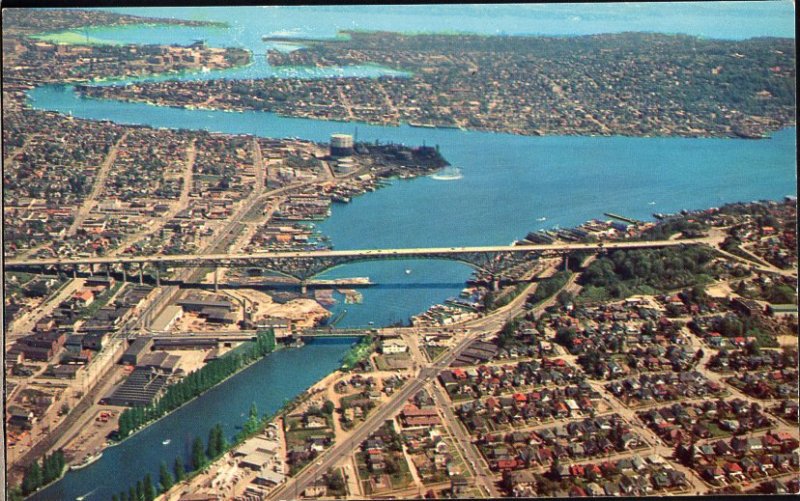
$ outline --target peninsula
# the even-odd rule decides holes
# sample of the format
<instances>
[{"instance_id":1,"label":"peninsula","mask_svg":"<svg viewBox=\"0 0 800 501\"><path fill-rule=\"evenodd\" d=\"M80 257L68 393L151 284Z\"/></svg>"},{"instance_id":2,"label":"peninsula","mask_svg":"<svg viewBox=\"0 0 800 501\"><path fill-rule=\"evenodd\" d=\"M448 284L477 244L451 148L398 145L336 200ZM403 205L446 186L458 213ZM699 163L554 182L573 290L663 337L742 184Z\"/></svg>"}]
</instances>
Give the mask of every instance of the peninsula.
<instances>
[{"instance_id":1,"label":"peninsula","mask_svg":"<svg viewBox=\"0 0 800 501\"><path fill-rule=\"evenodd\" d=\"M303 49L291 51L268 50L269 64L284 67L337 67L373 64L411 73L408 77L302 79L290 78L143 83L121 87L81 87L84 96L179 106L198 106L213 97L213 108L243 110L265 110L289 116L395 125L402 123L428 127L451 127L532 135L583 135L760 137L771 131L794 124L795 80L795 51L793 39L762 38L739 41L703 39L691 36L644 33L629 33L572 37L448 35L408 35L386 32L345 32L342 37L326 41L268 37L265 42L303 44Z\"/></svg>"}]
</instances>

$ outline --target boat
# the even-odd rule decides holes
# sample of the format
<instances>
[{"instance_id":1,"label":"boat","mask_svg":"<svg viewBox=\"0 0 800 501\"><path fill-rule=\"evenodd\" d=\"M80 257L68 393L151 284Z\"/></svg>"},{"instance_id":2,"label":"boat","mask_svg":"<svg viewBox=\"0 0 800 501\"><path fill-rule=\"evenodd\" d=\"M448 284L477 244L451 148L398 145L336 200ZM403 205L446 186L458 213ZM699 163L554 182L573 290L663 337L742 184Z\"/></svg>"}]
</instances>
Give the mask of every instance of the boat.
<instances>
[{"instance_id":1,"label":"boat","mask_svg":"<svg viewBox=\"0 0 800 501\"><path fill-rule=\"evenodd\" d=\"M410 269L406 269L405 272L407 275L410 274L411 274L412 270Z\"/></svg>"},{"instance_id":2,"label":"boat","mask_svg":"<svg viewBox=\"0 0 800 501\"><path fill-rule=\"evenodd\" d=\"M81 463L74 465L70 466L70 470L76 470L84 468L99 460L103 456L102 450L92 455L87 456Z\"/></svg>"},{"instance_id":3,"label":"boat","mask_svg":"<svg viewBox=\"0 0 800 501\"><path fill-rule=\"evenodd\" d=\"M76 501L83 501L88 498L91 494L97 490L98 489L93 489L93 490L83 495L76 497Z\"/></svg>"},{"instance_id":4,"label":"boat","mask_svg":"<svg viewBox=\"0 0 800 501\"><path fill-rule=\"evenodd\" d=\"M162 440L162 445L166 445L165 446L170 444L171 440L171 439L168 438L163 441Z\"/></svg>"},{"instance_id":5,"label":"boat","mask_svg":"<svg viewBox=\"0 0 800 501\"><path fill-rule=\"evenodd\" d=\"M536 219L538 220L536 221L543 222L547 220L547 218L545 217L541 217Z\"/></svg>"},{"instance_id":6,"label":"boat","mask_svg":"<svg viewBox=\"0 0 800 501\"><path fill-rule=\"evenodd\" d=\"M657 203L654 201L650 201L648 205L654 205Z\"/></svg>"},{"instance_id":7,"label":"boat","mask_svg":"<svg viewBox=\"0 0 800 501\"><path fill-rule=\"evenodd\" d=\"M210 69L208 67L204 66L201 68L201 72L204 73L209 73L210 71Z\"/></svg>"}]
</instances>

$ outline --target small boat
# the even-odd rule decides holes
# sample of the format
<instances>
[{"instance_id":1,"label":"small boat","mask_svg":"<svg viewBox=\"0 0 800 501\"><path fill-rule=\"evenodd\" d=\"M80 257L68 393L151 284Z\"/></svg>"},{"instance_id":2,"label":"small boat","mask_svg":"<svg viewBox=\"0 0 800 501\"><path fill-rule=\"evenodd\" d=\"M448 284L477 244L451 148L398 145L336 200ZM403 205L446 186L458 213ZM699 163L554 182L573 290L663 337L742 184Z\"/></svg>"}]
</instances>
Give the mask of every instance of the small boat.
<instances>
[{"instance_id":1,"label":"small boat","mask_svg":"<svg viewBox=\"0 0 800 501\"><path fill-rule=\"evenodd\" d=\"M168 438L163 441L162 440L162 445L166 445L165 446L170 444L171 443L171 439Z\"/></svg>"},{"instance_id":2,"label":"small boat","mask_svg":"<svg viewBox=\"0 0 800 501\"><path fill-rule=\"evenodd\" d=\"M654 205L657 203L654 201L650 201L648 205Z\"/></svg>"},{"instance_id":3,"label":"small boat","mask_svg":"<svg viewBox=\"0 0 800 501\"><path fill-rule=\"evenodd\" d=\"M536 221L543 222L547 220L547 218L545 217L541 217L536 219L538 220Z\"/></svg>"},{"instance_id":4,"label":"small boat","mask_svg":"<svg viewBox=\"0 0 800 501\"><path fill-rule=\"evenodd\" d=\"M405 272L407 275L410 274L411 274L412 270L410 269L406 269Z\"/></svg>"},{"instance_id":5,"label":"small boat","mask_svg":"<svg viewBox=\"0 0 800 501\"><path fill-rule=\"evenodd\" d=\"M70 466L70 470L76 470L84 468L97 461L102 457L103 454L102 451L96 453L92 455L87 456L81 463L74 465Z\"/></svg>"}]
</instances>

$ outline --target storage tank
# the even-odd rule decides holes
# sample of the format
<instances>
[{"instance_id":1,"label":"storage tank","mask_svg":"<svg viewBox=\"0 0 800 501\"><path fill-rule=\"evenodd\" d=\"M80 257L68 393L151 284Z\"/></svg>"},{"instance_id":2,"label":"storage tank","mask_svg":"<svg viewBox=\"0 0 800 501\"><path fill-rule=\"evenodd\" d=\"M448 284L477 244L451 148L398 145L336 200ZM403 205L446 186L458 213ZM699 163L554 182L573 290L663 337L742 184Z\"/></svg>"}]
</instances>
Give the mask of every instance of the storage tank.
<instances>
[{"instance_id":1,"label":"storage tank","mask_svg":"<svg viewBox=\"0 0 800 501\"><path fill-rule=\"evenodd\" d=\"M348 134L332 134L330 142L330 155L334 157L351 156L353 152L353 137Z\"/></svg>"}]
</instances>

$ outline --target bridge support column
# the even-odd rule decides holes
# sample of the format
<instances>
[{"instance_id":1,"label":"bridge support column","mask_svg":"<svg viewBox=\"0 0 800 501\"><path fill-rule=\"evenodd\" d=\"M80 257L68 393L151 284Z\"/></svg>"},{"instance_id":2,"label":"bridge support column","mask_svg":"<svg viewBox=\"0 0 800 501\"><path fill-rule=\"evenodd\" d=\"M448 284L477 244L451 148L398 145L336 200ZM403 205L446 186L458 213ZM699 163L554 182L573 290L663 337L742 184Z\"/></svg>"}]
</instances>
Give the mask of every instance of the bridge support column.
<instances>
[{"instance_id":1,"label":"bridge support column","mask_svg":"<svg viewBox=\"0 0 800 501\"><path fill-rule=\"evenodd\" d=\"M155 269L156 286L159 287L161 286L160 281L160 269L157 265Z\"/></svg>"},{"instance_id":2,"label":"bridge support column","mask_svg":"<svg viewBox=\"0 0 800 501\"><path fill-rule=\"evenodd\" d=\"M124 264L122 266L122 271L123 283L127 282L127 270Z\"/></svg>"},{"instance_id":3,"label":"bridge support column","mask_svg":"<svg viewBox=\"0 0 800 501\"><path fill-rule=\"evenodd\" d=\"M490 288L492 291L496 291L500 289L500 278L498 277L493 276L491 277Z\"/></svg>"},{"instance_id":4,"label":"bridge support column","mask_svg":"<svg viewBox=\"0 0 800 501\"><path fill-rule=\"evenodd\" d=\"M214 277L213 275L214 283L214 291L217 292L219 291L218 278L218 268L215 264L214 269Z\"/></svg>"},{"instance_id":5,"label":"bridge support column","mask_svg":"<svg viewBox=\"0 0 800 501\"><path fill-rule=\"evenodd\" d=\"M569 261L569 257L570 256L566 255L564 257L564 272L569 271L568 267Z\"/></svg>"},{"instance_id":6,"label":"bridge support column","mask_svg":"<svg viewBox=\"0 0 800 501\"><path fill-rule=\"evenodd\" d=\"M78 267L76 264L72 269L72 271L73 279L77 279Z\"/></svg>"},{"instance_id":7,"label":"bridge support column","mask_svg":"<svg viewBox=\"0 0 800 501\"><path fill-rule=\"evenodd\" d=\"M92 275L93 276L95 272L95 267L94 263L93 263L89 265L90 275Z\"/></svg>"},{"instance_id":8,"label":"bridge support column","mask_svg":"<svg viewBox=\"0 0 800 501\"><path fill-rule=\"evenodd\" d=\"M142 285L143 285L143 270L144 264L145 263L141 262L139 264L139 284Z\"/></svg>"},{"instance_id":9,"label":"bridge support column","mask_svg":"<svg viewBox=\"0 0 800 501\"><path fill-rule=\"evenodd\" d=\"M300 282L300 290L303 295L307 294L307 282L304 280Z\"/></svg>"},{"instance_id":10,"label":"bridge support column","mask_svg":"<svg viewBox=\"0 0 800 501\"><path fill-rule=\"evenodd\" d=\"M111 263L107 264L105 271L106 273L106 278L110 280L111 264L109 264Z\"/></svg>"}]
</instances>

